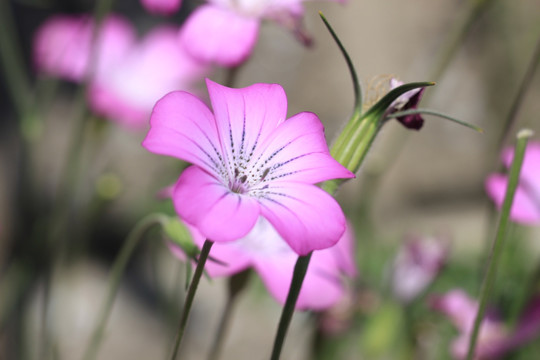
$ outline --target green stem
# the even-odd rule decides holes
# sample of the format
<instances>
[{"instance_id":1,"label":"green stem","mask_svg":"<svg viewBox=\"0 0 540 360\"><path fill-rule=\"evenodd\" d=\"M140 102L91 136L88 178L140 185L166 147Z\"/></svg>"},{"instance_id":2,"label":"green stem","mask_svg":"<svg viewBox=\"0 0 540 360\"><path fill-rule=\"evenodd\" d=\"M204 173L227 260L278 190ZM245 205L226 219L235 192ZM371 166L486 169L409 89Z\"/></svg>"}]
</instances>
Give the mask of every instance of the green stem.
<instances>
[{"instance_id":1,"label":"green stem","mask_svg":"<svg viewBox=\"0 0 540 360\"><path fill-rule=\"evenodd\" d=\"M20 119L26 117L28 113L28 105L30 102L30 83L23 64L25 63L21 55L21 48L17 45L21 43L17 38L11 10L7 0L0 0L0 22L2 25L2 31L0 31L0 57L4 70L5 80L14 102L15 109Z\"/></svg>"},{"instance_id":2,"label":"green stem","mask_svg":"<svg viewBox=\"0 0 540 360\"><path fill-rule=\"evenodd\" d=\"M393 113L387 116L385 119L397 118L403 116L417 114L423 114L437 116L437 117L445 119L474 130L480 133L484 133L483 129L474 125L458 119L434 110L419 108L415 109L407 110Z\"/></svg>"},{"instance_id":3,"label":"green stem","mask_svg":"<svg viewBox=\"0 0 540 360\"><path fill-rule=\"evenodd\" d=\"M362 109L362 95L361 88L355 68L349 55L342 43L333 29L321 11L318 12L320 16L331 35L338 46L347 64L351 77L353 83L354 97L354 111L360 113Z\"/></svg>"},{"instance_id":4,"label":"green stem","mask_svg":"<svg viewBox=\"0 0 540 360\"><path fill-rule=\"evenodd\" d=\"M6 269L0 281L0 292L1 296L0 307L0 333L2 333L11 316L14 314L15 309L20 303L26 293L27 293L33 282L33 278L35 275L32 270L32 269L14 260Z\"/></svg>"},{"instance_id":5,"label":"green stem","mask_svg":"<svg viewBox=\"0 0 540 360\"><path fill-rule=\"evenodd\" d=\"M171 355L168 359L172 360L176 359L179 347L181 343L194 298L199 282L204 270L205 264L212 246L213 242L207 239L202 247L195 271L187 293L179 325Z\"/></svg>"},{"instance_id":6,"label":"green stem","mask_svg":"<svg viewBox=\"0 0 540 360\"><path fill-rule=\"evenodd\" d=\"M534 77L537 68L540 62L540 37L539 37L525 73L521 81L516 95L513 101L510 109L507 115L505 123L497 145L497 149L500 149L507 141L514 124L517 118L518 113L527 92Z\"/></svg>"},{"instance_id":7,"label":"green stem","mask_svg":"<svg viewBox=\"0 0 540 360\"><path fill-rule=\"evenodd\" d=\"M478 311L475 320L473 330L471 334L467 357L467 360L473 359L480 326L484 317L487 303L496 277L497 267L502 253L508 225L510 212L512 205L516 189L519 181L519 177L528 140L532 135L532 131L528 130L521 130L518 134L514 157L510 171L508 184L503 204L497 231L488 261L486 274L482 286Z\"/></svg>"},{"instance_id":8,"label":"green stem","mask_svg":"<svg viewBox=\"0 0 540 360\"><path fill-rule=\"evenodd\" d=\"M227 71L225 80L224 85L224 86L231 87L231 89L234 85L236 81L241 65L240 65L229 68Z\"/></svg>"},{"instance_id":9,"label":"green stem","mask_svg":"<svg viewBox=\"0 0 540 360\"><path fill-rule=\"evenodd\" d=\"M83 359L90 360L95 358L102 340L104 331L120 284L120 281L123 275L128 262L137 246L142 239L144 234L153 226L164 223L164 215L160 214L152 214L139 221L128 235L124 245L121 251L116 259L111 272L108 283L108 291L107 296L103 303L94 329L89 343L84 354Z\"/></svg>"},{"instance_id":10,"label":"green stem","mask_svg":"<svg viewBox=\"0 0 540 360\"><path fill-rule=\"evenodd\" d=\"M288 328L294 312L296 303L298 298L305 275L307 271L312 254L312 252L304 256L299 256L295 266L292 279L291 284L284 308L283 308L276 335L271 356L271 360L279 360L282 348L284 343Z\"/></svg>"},{"instance_id":11,"label":"green stem","mask_svg":"<svg viewBox=\"0 0 540 360\"><path fill-rule=\"evenodd\" d=\"M218 360L222 349L226 333L229 326L234 305L239 294L246 286L250 277L251 271L248 269L232 276L229 279L228 294L227 299L214 339L211 349L209 353L208 360Z\"/></svg>"},{"instance_id":12,"label":"green stem","mask_svg":"<svg viewBox=\"0 0 540 360\"><path fill-rule=\"evenodd\" d=\"M455 21L455 26L450 32L447 39L444 43L444 48L438 53L440 54L435 62L431 72L429 78L435 80L439 79L456 53L469 31L471 27L485 8L495 1L491 0L473 0L468 3L469 7L465 11L462 16Z\"/></svg>"}]
</instances>

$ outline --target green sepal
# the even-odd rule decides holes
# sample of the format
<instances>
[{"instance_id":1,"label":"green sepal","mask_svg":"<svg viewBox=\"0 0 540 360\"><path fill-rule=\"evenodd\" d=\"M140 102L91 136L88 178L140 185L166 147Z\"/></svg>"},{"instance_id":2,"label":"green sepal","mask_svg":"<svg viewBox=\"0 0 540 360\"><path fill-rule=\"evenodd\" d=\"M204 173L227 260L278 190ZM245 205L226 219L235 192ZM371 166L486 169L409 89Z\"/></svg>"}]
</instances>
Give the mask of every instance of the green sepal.
<instances>
[{"instance_id":1,"label":"green sepal","mask_svg":"<svg viewBox=\"0 0 540 360\"><path fill-rule=\"evenodd\" d=\"M194 243L191 235L188 229L178 218L174 217L168 217L166 221L164 221L163 226L163 231L166 236L171 242L180 247L185 254L190 258L195 258L199 253L199 249Z\"/></svg>"}]
</instances>

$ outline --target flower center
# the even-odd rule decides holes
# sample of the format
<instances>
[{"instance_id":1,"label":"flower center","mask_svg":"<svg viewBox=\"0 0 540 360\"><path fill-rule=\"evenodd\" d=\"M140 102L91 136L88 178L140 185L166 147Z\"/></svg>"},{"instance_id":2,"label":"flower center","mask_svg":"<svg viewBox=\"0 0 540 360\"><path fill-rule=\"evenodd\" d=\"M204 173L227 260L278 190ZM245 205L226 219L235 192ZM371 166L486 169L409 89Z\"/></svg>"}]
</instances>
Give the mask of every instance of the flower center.
<instances>
[{"instance_id":1,"label":"flower center","mask_svg":"<svg viewBox=\"0 0 540 360\"><path fill-rule=\"evenodd\" d=\"M235 168L234 173L234 178L230 180L228 186L231 191L238 194L244 194L249 190L249 186L246 185L247 177L247 175L240 175L238 168Z\"/></svg>"}]
</instances>

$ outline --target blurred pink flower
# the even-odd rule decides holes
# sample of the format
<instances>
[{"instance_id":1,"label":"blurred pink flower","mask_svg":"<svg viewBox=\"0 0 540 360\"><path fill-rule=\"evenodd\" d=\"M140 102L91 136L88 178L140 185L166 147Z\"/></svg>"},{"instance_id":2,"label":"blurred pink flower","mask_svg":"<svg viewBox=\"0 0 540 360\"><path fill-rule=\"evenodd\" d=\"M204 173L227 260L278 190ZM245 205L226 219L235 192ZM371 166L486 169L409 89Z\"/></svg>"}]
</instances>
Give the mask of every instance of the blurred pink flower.
<instances>
[{"instance_id":1,"label":"blurred pink flower","mask_svg":"<svg viewBox=\"0 0 540 360\"><path fill-rule=\"evenodd\" d=\"M540 297L536 297L525 310L514 331L510 333L501 321L491 316L486 316L482 321L478 335L475 356L475 360L490 360L500 358L508 352L533 339L538 333L540 329ZM457 359L465 359L467 354L470 339L478 309L478 301L471 299L463 290L455 289L442 296L433 298L432 307L448 316L456 328L460 331L460 335L453 343L451 349L453 357Z\"/></svg>"},{"instance_id":2,"label":"blurred pink flower","mask_svg":"<svg viewBox=\"0 0 540 360\"><path fill-rule=\"evenodd\" d=\"M410 90L399 97L393 102L388 110L388 115L397 112L417 109L425 88L417 88L419 89ZM420 114L414 114L397 117L396 119L404 126L409 129L418 130L422 128L424 121ZM391 90L404 84L404 83L394 78L390 78L390 88Z\"/></svg>"},{"instance_id":3,"label":"blurred pink flower","mask_svg":"<svg viewBox=\"0 0 540 360\"><path fill-rule=\"evenodd\" d=\"M536 142L530 142L527 148L520 175L520 179L513 202L510 214L510 218L516 222L529 225L540 224L540 143ZM500 210L502 206L508 182L508 176L500 174L492 174L486 178L485 186L487 192ZM502 152L502 161L507 168L510 168L514 155L514 147L509 147Z\"/></svg>"},{"instance_id":4,"label":"blurred pink flower","mask_svg":"<svg viewBox=\"0 0 540 360\"><path fill-rule=\"evenodd\" d=\"M265 218L259 217L258 221L250 232L244 237L234 242L222 243L216 243L212 248L211 257L217 261L209 260L206 264L206 270L211 277L229 276L252 267L259 275L270 293L279 303L284 304L288 293L294 267L298 256ZM337 244L329 248L314 252L303 283L296 306L297 309L307 309L320 310L328 308L336 304L347 294L343 281L343 274L353 279L357 273L354 258L354 237L351 229L348 225L346 230ZM194 241L200 248L206 239L199 231L190 226ZM185 259L183 252L176 246L171 244L170 248L177 257Z\"/></svg>"},{"instance_id":5,"label":"blurred pink flower","mask_svg":"<svg viewBox=\"0 0 540 360\"><path fill-rule=\"evenodd\" d=\"M117 16L110 16L105 19L95 47L95 53L91 55L91 43L94 24L90 17L84 16L77 17L57 16L50 19L40 27L36 35L34 46L35 65L39 70L54 76L81 83L87 76L89 84L88 98L90 106L94 112L129 127L138 128L146 126L153 106L158 99L170 91L182 89L189 90L196 81L201 79L207 70L180 49L177 43L177 28L165 26L159 27L150 32L141 42L136 42L133 29L127 21Z\"/></svg>"},{"instance_id":6,"label":"blurred pink flower","mask_svg":"<svg viewBox=\"0 0 540 360\"><path fill-rule=\"evenodd\" d=\"M355 176L331 157L324 136L323 126L315 114L307 112L299 113L286 121L287 101L283 88L276 84L257 84L241 89L231 89L207 80L207 86L214 113L198 98L186 92L170 92L155 105L151 118L151 128L142 145L150 151L179 158L194 164L182 173L174 189L173 200L177 212L184 221L196 227L206 238L217 242L237 240L244 237L252 230L260 216L266 218L297 254L304 255L311 251L330 247L336 243L345 230L345 217L337 202L327 193L313 184L336 178L350 178Z\"/></svg>"},{"instance_id":7,"label":"blurred pink flower","mask_svg":"<svg viewBox=\"0 0 540 360\"><path fill-rule=\"evenodd\" d=\"M179 10L183 0L140 0L144 8L151 13L162 15L169 15L174 13Z\"/></svg>"},{"instance_id":8,"label":"blurred pink flower","mask_svg":"<svg viewBox=\"0 0 540 360\"><path fill-rule=\"evenodd\" d=\"M392 289L396 298L405 303L410 302L426 289L437 276L444 265L448 255L448 247L446 243L436 238L426 238L416 237L406 242L401 248L393 264L392 277Z\"/></svg>"},{"instance_id":9,"label":"blurred pink flower","mask_svg":"<svg viewBox=\"0 0 540 360\"><path fill-rule=\"evenodd\" d=\"M303 2L309 0L207 0L208 4L203 5L196 9L187 20L180 32L180 41L183 47L193 56L201 61L208 63L215 63L222 66L235 66L245 61L250 55L257 40L261 21L265 19L274 21L285 27L290 28L300 39L308 41L302 30ZM330 1L343 2L343 0L328 0Z\"/></svg>"}]
</instances>

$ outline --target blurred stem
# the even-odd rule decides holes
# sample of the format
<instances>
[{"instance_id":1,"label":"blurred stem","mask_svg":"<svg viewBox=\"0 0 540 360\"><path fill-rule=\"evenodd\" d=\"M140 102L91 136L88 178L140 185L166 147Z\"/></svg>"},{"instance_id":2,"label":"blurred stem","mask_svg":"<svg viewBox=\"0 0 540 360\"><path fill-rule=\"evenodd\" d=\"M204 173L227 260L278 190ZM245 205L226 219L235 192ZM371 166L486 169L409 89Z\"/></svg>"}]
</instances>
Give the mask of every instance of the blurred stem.
<instances>
[{"instance_id":1,"label":"blurred stem","mask_svg":"<svg viewBox=\"0 0 540 360\"><path fill-rule=\"evenodd\" d=\"M13 313L14 309L19 303L24 294L32 283L33 274L30 273L29 268L15 261L13 261L5 271L1 280L0 281L0 295L2 293L0 305L0 333L1 333L9 318Z\"/></svg>"},{"instance_id":2,"label":"blurred stem","mask_svg":"<svg viewBox=\"0 0 540 360\"><path fill-rule=\"evenodd\" d=\"M4 74L8 88L14 102L15 109L18 115L21 120L27 116L30 102L30 84L28 76L24 68L24 63L21 50L18 44L21 43L16 35L15 25L13 19L12 12L7 0L0 0L0 22L2 25L2 31L0 31L0 56L4 70Z\"/></svg>"},{"instance_id":3,"label":"blurred stem","mask_svg":"<svg viewBox=\"0 0 540 360\"><path fill-rule=\"evenodd\" d=\"M228 69L226 73L226 77L225 79L224 86L231 87L231 88L234 87L239 70L241 66L242 65L237 65L239 66L235 66Z\"/></svg>"},{"instance_id":4,"label":"blurred stem","mask_svg":"<svg viewBox=\"0 0 540 360\"><path fill-rule=\"evenodd\" d=\"M479 306L470 340L467 356L467 360L473 359L480 326L484 317L487 303L495 280L497 268L500 260L506 235L510 212L512 205L516 189L519 181L519 177L528 140L532 135L532 131L528 130L521 130L518 134L514 157L510 171L508 184L503 204L497 232L488 261L487 270L482 286Z\"/></svg>"},{"instance_id":5,"label":"blurred stem","mask_svg":"<svg viewBox=\"0 0 540 360\"><path fill-rule=\"evenodd\" d=\"M175 360L182 340L189 315L197 288L201 277L203 273L205 264L212 246L213 245L213 241L207 239L202 247L194 274L187 293L175 341L169 360Z\"/></svg>"},{"instance_id":6,"label":"blurred stem","mask_svg":"<svg viewBox=\"0 0 540 360\"><path fill-rule=\"evenodd\" d=\"M301 288L304 279L307 271L312 254L312 252L304 256L299 256L296 263L294 270L290 288L285 304L283 308L276 335L271 356L271 360L279 360L282 348L284 343L288 328L294 312L296 304Z\"/></svg>"},{"instance_id":7,"label":"blurred stem","mask_svg":"<svg viewBox=\"0 0 540 360\"><path fill-rule=\"evenodd\" d=\"M497 149L501 149L502 146L508 142L508 139L515 124L519 110L522 104L526 94L534 77L537 68L540 62L540 36L539 36L528 66L522 79L515 97L505 120L504 126L496 147Z\"/></svg>"},{"instance_id":8,"label":"blurred stem","mask_svg":"<svg viewBox=\"0 0 540 360\"><path fill-rule=\"evenodd\" d=\"M429 75L429 79L434 80L438 80L442 75L455 55L460 46L473 25L481 13L486 9L488 5L492 4L495 0L472 0L468 2L468 7L456 21L455 25L444 42L443 49L437 54L439 54Z\"/></svg>"},{"instance_id":9,"label":"blurred stem","mask_svg":"<svg viewBox=\"0 0 540 360\"><path fill-rule=\"evenodd\" d=\"M227 331L229 326L232 313L237 298L240 292L244 290L248 282L251 272L249 269L233 275L229 278L228 285L228 294L224 310L223 311L218 328L216 332L212 346L207 360L218 360L221 352Z\"/></svg>"},{"instance_id":10,"label":"blurred stem","mask_svg":"<svg viewBox=\"0 0 540 360\"><path fill-rule=\"evenodd\" d=\"M128 235L124 245L116 259L112 268L108 283L108 291L107 296L103 303L94 329L89 343L84 354L83 359L88 360L94 359L97 353L103 337L103 333L108 319L123 275L127 265L135 249L142 239L147 231L154 226L164 223L166 220L162 214L151 214L139 221Z\"/></svg>"}]
</instances>

